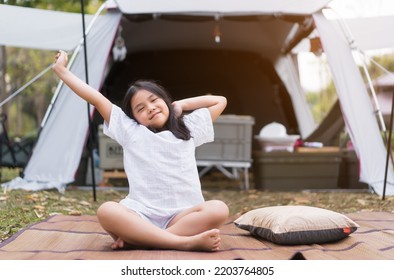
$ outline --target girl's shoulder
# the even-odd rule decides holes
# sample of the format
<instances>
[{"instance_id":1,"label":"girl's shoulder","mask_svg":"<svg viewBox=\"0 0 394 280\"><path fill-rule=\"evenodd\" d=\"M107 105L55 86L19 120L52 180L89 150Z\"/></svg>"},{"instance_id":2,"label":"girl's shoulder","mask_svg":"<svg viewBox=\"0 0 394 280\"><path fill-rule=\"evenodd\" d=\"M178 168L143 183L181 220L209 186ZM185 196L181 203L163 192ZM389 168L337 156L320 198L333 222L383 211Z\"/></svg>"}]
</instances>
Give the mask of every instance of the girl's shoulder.
<instances>
[{"instance_id":1,"label":"girl's shoulder","mask_svg":"<svg viewBox=\"0 0 394 280\"><path fill-rule=\"evenodd\" d=\"M116 121L113 123L118 124L137 124L137 122L133 119L126 115L126 113L118 106L114 104L112 106L111 116L111 120L113 119Z\"/></svg>"},{"instance_id":2,"label":"girl's shoulder","mask_svg":"<svg viewBox=\"0 0 394 280\"><path fill-rule=\"evenodd\" d=\"M206 108L200 108L195 110L190 113L185 115L184 118L185 123L189 122L192 123L194 123L203 120L212 122L209 110Z\"/></svg>"},{"instance_id":3,"label":"girl's shoulder","mask_svg":"<svg viewBox=\"0 0 394 280\"><path fill-rule=\"evenodd\" d=\"M120 107L114 104L112 106L109 124L104 123L103 129L104 127L103 133L115 140L120 144L123 145L125 141L123 140L128 139L136 133L136 129L138 125L136 121L126 115Z\"/></svg>"}]
</instances>

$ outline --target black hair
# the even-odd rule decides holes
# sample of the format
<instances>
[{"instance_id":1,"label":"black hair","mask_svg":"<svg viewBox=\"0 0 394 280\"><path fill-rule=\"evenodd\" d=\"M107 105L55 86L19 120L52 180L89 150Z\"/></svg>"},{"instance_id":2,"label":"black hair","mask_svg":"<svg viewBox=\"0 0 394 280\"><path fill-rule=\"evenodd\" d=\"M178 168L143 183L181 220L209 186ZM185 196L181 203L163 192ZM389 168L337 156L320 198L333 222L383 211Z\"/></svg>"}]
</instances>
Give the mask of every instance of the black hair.
<instances>
[{"instance_id":1,"label":"black hair","mask_svg":"<svg viewBox=\"0 0 394 280\"><path fill-rule=\"evenodd\" d=\"M169 117L166 123L164 128L172 132L177 138L185 140L189 140L191 137L190 131L185 124L182 116L177 117L173 109L171 96L162 86L155 82L150 80L137 80L130 86L123 100L123 110L126 115L138 122L133 114L131 103L132 97L140 90L146 90L152 93L160 98L164 100L169 110ZM154 132L158 131L150 127L149 128Z\"/></svg>"}]
</instances>

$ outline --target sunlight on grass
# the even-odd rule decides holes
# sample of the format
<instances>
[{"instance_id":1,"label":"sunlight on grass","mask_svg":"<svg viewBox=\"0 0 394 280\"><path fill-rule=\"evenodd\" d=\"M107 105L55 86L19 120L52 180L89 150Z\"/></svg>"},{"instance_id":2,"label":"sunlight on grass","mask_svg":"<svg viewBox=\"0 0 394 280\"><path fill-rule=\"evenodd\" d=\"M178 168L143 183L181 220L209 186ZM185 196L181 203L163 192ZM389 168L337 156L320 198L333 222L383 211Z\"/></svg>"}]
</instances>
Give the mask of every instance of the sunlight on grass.
<instances>
[{"instance_id":1,"label":"sunlight on grass","mask_svg":"<svg viewBox=\"0 0 394 280\"><path fill-rule=\"evenodd\" d=\"M20 176L21 170L20 168L14 168L0 167L0 171L1 177L0 176L1 182L1 183L9 181L19 176Z\"/></svg>"}]
</instances>

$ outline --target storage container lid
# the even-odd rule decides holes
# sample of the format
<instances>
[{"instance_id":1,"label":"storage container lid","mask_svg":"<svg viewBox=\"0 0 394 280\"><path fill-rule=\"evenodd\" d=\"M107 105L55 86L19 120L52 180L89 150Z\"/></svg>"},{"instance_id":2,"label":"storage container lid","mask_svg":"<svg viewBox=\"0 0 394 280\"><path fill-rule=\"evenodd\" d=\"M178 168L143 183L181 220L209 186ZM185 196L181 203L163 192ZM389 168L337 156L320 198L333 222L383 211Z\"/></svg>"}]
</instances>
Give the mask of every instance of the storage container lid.
<instances>
[{"instance_id":1,"label":"storage container lid","mask_svg":"<svg viewBox=\"0 0 394 280\"><path fill-rule=\"evenodd\" d=\"M262 137L275 137L273 138L280 137L287 137L287 131L284 125L281 124L276 122L273 122L263 127L260 131L259 136Z\"/></svg>"},{"instance_id":2,"label":"storage container lid","mask_svg":"<svg viewBox=\"0 0 394 280\"><path fill-rule=\"evenodd\" d=\"M246 124L253 125L255 121L254 118L254 117L247 115L241 115L225 114L219 116L216 121L217 123L221 123L240 124Z\"/></svg>"}]
</instances>

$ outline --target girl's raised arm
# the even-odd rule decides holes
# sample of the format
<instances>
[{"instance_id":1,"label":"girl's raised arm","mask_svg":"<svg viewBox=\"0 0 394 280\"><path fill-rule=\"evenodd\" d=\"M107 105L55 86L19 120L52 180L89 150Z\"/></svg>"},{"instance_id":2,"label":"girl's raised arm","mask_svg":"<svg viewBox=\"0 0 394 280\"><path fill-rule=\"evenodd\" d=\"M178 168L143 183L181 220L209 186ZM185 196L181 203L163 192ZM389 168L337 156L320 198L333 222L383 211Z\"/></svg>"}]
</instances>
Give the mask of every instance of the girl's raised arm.
<instances>
[{"instance_id":1,"label":"girl's raised arm","mask_svg":"<svg viewBox=\"0 0 394 280\"><path fill-rule=\"evenodd\" d=\"M184 111L190 111L201 108L207 108L211 115L212 121L216 120L224 110L227 104L227 100L224 96L210 95L205 95L203 96L193 97L180 100L173 102L174 109L177 115L180 115Z\"/></svg>"},{"instance_id":2,"label":"girl's raised arm","mask_svg":"<svg viewBox=\"0 0 394 280\"><path fill-rule=\"evenodd\" d=\"M96 108L107 123L109 125L112 107L112 103L104 96L98 91L91 87L76 76L66 68L67 62L67 54L63 51L59 51L56 57L55 63L52 68L56 75L79 96L85 100L89 103L96 107Z\"/></svg>"}]
</instances>

